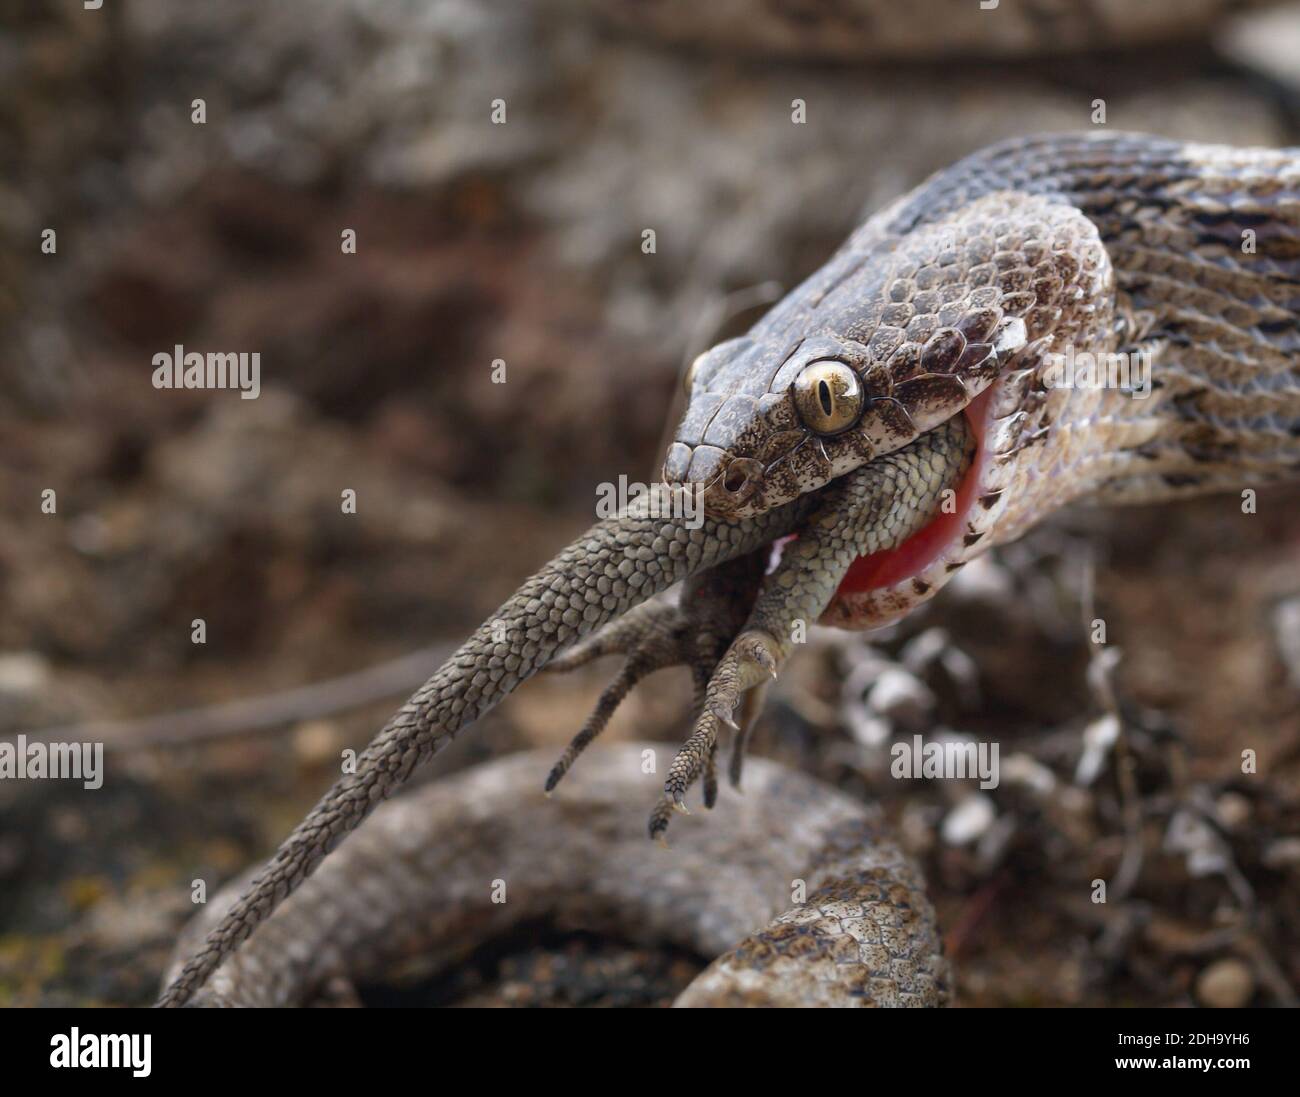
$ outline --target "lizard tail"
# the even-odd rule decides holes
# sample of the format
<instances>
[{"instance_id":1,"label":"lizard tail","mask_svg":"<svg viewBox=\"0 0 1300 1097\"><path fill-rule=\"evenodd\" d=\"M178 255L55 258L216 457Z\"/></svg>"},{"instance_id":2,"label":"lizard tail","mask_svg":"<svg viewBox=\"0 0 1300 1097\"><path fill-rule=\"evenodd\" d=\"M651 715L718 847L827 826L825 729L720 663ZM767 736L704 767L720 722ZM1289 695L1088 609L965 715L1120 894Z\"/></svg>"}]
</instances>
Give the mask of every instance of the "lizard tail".
<instances>
[{"instance_id":1,"label":"lizard tail","mask_svg":"<svg viewBox=\"0 0 1300 1097\"><path fill-rule=\"evenodd\" d=\"M646 599L690 575L756 549L791 531L808 508L805 498L752 519L730 522L707 519L693 530L679 519L653 516L646 501L626 515L599 522L522 585L390 719L359 757L355 771L338 780L287 838L158 999L158 1007L183 1006L216 969L371 811L404 783L410 773L572 643Z\"/></svg>"}]
</instances>

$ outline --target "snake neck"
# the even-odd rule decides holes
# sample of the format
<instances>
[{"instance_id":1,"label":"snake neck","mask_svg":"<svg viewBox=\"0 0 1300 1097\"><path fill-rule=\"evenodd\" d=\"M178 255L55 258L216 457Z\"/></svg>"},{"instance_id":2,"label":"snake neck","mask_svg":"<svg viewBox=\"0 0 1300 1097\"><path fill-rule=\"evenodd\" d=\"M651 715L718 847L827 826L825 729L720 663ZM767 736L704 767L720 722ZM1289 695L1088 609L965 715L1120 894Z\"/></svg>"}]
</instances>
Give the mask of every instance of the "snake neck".
<instances>
[{"instance_id":1,"label":"snake neck","mask_svg":"<svg viewBox=\"0 0 1300 1097\"><path fill-rule=\"evenodd\" d=\"M992 146L937 174L887 212L886 236L906 237L920 226L954 220L981 203L1001 206L1009 219L1031 215L1043 219L1045 203L1079 219L1077 262L1105 251L1094 294L1071 325L1030 322L1030 344L965 411L978 441L978 452L948 525L884 558L855 563L823 622L850 628L872 628L896 620L936 593L960 568L991 546L1013 540L1058 507L1071 502L1118 503L1157 502L1219 490L1241 490L1297 475L1300 458L1300 150L1231 149L1122 134L1043 136Z\"/></svg>"},{"instance_id":2,"label":"snake neck","mask_svg":"<svg viewBox=\"0 0 1300 1097\"><path fill-rule=\"evenodd\" d=\"M977 154L920 188L899 214L899 225L914 224L977 197L1003 190L1042 195L1077 207L1096 227L1114 271L1113 321L1095 327L1086 339L1051 347L1030 376L1004 378L1003 392L990 400L987 443L1010 463L1032 459L1034 478L1055 503L1082 496L1096 502L1146 502L1281 479L1300 470L1300 150L1234 149L1122 134L1039 137L994 147ZM1003 524L998 541L1016 535L1045 502L1021 496L1025 504Z\"/></svg>"}]
</instances>

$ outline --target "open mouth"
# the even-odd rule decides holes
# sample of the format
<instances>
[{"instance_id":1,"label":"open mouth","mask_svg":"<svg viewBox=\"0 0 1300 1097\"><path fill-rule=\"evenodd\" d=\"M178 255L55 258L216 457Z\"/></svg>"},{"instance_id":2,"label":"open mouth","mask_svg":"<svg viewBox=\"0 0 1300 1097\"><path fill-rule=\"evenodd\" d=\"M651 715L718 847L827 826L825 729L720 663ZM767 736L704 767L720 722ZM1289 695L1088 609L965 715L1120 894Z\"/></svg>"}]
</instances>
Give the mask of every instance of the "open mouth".
<instances>
[{"instance_id":1,"label":"open mouth","mask_svg":"<svg viewBox=\"0 0 1300 1097\"><path fill-rule=\"evenodd\" d=\"M882 626L899 617L932 594L977 551L993 525L1002 494L993 483L994 464L985 442L991 428L994 393L996 384L974 399L964 411L976 441L976 453L956 490L955 508L941 513L897 547L860 557L852 564L837 590L836 596L823 621L856 628Z\"/></svg>"},{"instance_id":2,"label":"open mouth","mask_svg":"<svg viewBox=\"0 0 1300 1097\"><path fill-rule=\"evenodd\" d=\"M923 527L896 547L860 557L852 564L838 590L844 593L873 590L894 585L927 569L961 533L973 505L983 475L986 456L984 444L986 429L985 411L991 392L986 391L972 401L964 411L976 439L976 453L957 488L956 505L951 513L940 512Z\"/></svg>"}]
</instances>

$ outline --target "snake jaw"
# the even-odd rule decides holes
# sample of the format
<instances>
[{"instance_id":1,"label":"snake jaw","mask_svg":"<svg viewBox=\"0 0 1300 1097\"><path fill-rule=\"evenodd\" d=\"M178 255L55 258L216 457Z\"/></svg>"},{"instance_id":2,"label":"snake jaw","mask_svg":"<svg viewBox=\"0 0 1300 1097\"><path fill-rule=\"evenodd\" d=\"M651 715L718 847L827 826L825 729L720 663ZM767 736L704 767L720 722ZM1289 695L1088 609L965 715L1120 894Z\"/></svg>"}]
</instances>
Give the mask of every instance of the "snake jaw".
<instances>
[{"instance_id":1,"label":"snake jaw","mask_svg":"<svg viewBox=\"0 0 1300 1097\"><path fill-rule=\"evenodd\" d=\"M898 547L859 558L850 568L820 623L858 629L882 627L899 619L936 594L968 561L984 551L994 541L993 532L1007 497L1005 465L988 447L995 424L991 414L997 406L996 391L988 390L963 410L976 441L976 453L956 491L951 510L943 511Z\"/></svg>"},{"instance_id":2,"label":"snake jaw","mask_svg":"<svg viewBox=\"0 0 1300 1097\"><path fill-rule=\"evenodd\" d=\"M1046 415L1039 370L1042 351L1048 340L1026 345L1015 367L963 409L976 443L976 454L957 489L952 510L941 514L897 548L857 559L849 571L819 623L845 628L874 630L899 620L936 595L965 565L992 547L1014 539L1023 532L1037 496L1052 493L1038 482L1050 476L1050 464L1029 473L1021 457L1034 448L1055 445L1051 416Z\"/></svg>"},{"instance_id":3,"label":"snake jaw","mask_svg":"<svg viewBox=\"0 0 1300 1097\"><path fill-rule=\"evenodd\" d=\"M742 367L764 376L751 360L759 345L748 339L723 344L725 362L709 368L709 354L696 361L695 391L662 467L662 480L671 485L690 485L702 493L706 514L728 521L753 517L815 490L881 456L894 452L961 412L1019 358L1026 345L1025 320L983 307L930 336L923 344L895 349L888 356L854 340L823 335L800 339L771 377L771 391L757 395L752 374L742 374ZM802 422L793 402L794 380L807 365L832 360L853 368L861 385L863 410L856 423L837 434L817 433Z\"/></svg>"}]
</instances>

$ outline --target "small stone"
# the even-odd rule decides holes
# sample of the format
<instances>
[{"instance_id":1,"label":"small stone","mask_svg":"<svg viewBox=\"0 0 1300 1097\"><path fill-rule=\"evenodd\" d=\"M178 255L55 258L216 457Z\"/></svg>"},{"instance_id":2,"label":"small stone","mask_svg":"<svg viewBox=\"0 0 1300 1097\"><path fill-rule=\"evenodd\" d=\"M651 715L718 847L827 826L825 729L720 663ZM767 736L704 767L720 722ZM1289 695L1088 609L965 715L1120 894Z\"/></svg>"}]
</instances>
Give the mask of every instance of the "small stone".
<instances>
[{"instance_id":1,"label":"small stone","mask_svg":"<svg viewBox=\"0 0 1300 1097\"><path fill-rule=\"evenodd\" d=\"M868 711L866 707L860 704L853 704L846 707L843 714L851 735L855 742L864 747L879 748L889 741L892 735L892 729L888 721L877 714Z\"/></svg>"},{"instance_id":2,"label":"small stone","mask_svg":"<svg viewBox=\"0 0 1300 1097\"><path fill-rule=\"evenodd\" d=\"M996 818L996 809L992 800L983 794L976 793L966 797L950 811L943 821L941 829L941 836L945 844L952 846L962 846L978 839L988 832Z\"/></svg>"},{"instance_id":3,"label":"small stone","mask_svg":"<svg viewBox=\"0 0 1300 1097\"><path fill-rule=\"evenodd\" d=\"M1026 753L1016 752L1007 757L1001 764L1001 779L1010 785L1025 788L1042 799L1053 793L1057 785L1055 776L1050 769Z\"/></svg>"},{"instance_id":4,"label":"small stone","mask_svg":"<svg viewBox=\"0 0 1300 1097\"><path fill-rule=\"evenodd\" d=\"M1215 802L1215 812L1220 823L1228 830L1236 830L1248 822L1252 814L1252 806L1250 800L1242 794L1233 792L1225 792L1218 797Z\"/></svg>"},{"instance_id":5,"label":"small stone","mask_svg":"<svg viewBox=\"0 0 1300 1097\"><path fill-rule=\"evenodd\" d=\"M1172 814L1165 834L1164 846L1167 852L1184 855L1188 872L1194 877L1203 877L1225 872L1231 863L1230 853L1227 846L1216 830L1198 814L1181 808Z\"/></svg>"},{"instance_id":6,"label":"small stone","mask_svg":"<svg viewBox=\"0 0 1300 1097\"><path fill-rule=\"evenodd\" d=\"M979 700L979 675L977 666L972 658L954 644L950 635L944 628L932 627L907 642L899 653L899 660L905 668L929 684L935 684L937 678L945 677L959 692L962 705L975 706ZM942 673L937 676L933 673L936 666Z\"/></svg>"},{"instance_id":7,"label":"small stone","mask_svg":"<svg viewBox=\"0 0 1300 1097\"><path fill-rule=\"evenodd\" d=\"M1255 992L1255 981L1252 971L1244 961L1236 958L1226 958L1214 962L1200 972L1195 982L1195 996L1202 1005L1214 1008L1242 1008L1250 1002Z\"/></svg>"},{"instance_id":8,"label":"small stone","mask_svg":"<svg viewBox=\"0 0 1300 1097\"><path fill-rule=\"evenodd\" d=\"M1075 779L1076 784L1086 787L1094 782L1102 771L1112 748L1118 739L1121 728L1118 719L1112 714L1107 714L1090 723L1083 731L1083 751L1076 768Z\"/></svg>"},{"instance_id":9,"label":"small stone","mask_svg":"<svg viewBox=\"0 0 1300 1097\"><path fill-rule=\"evenodd\" d=\"M910 728L924 726L935 707L934 695L927 686L912 674L900 668L893 667L883 670L867 696L867 705L870 710L900 725Z\"/></svg>"},{"instance_id":10,"label":"small stone","mask_svg":"<svg viewBox=\"0 0 1300 1097\"><path fill-rule=\"evenodd\" d=\"M49 685L51 678L51 669L47 660L36 652L15 652L0 655L0 693L21 697L33 695L43 690Z\"/></svg>"},{"instance_id":11,"label":"small stone","mask_svg":"<svg viewBox=\"0 0 1300 1097\"><path fill-rule=\"evenodd\" d=\"M948 632L941 628L933 627L927 629L910 640L901 649L899 657L901 662L909 671L919 675L931 664L940 658L951 643L951 638Z\"/></svg>"}]
</instances>

